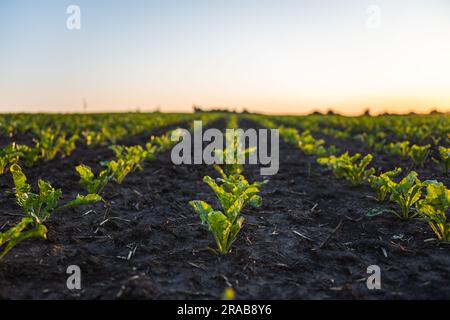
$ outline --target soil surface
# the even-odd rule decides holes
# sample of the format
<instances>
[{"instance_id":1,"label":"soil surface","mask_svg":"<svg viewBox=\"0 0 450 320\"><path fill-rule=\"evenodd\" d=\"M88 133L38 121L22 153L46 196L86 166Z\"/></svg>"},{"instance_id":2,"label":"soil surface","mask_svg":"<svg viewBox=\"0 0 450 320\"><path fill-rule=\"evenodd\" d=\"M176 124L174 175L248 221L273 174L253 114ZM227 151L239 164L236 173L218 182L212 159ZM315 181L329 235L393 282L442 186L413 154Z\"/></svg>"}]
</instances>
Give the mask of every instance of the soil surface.
<instances>
[{"instance_id":1,"label":"soil surface","mask_svg":"<svg viewBox=\"0 0 450 320\"><path fill-rule=\"evenodd\" d=\"M367 216L369 209L388 208L371 198L374 194L369 187L351 187L345 182L334 179L329 172L299 150L280 141L280 171L262 188L263 205L259 208L247 208L243 213L245 225L228 256L217 256L207 247L215 247L213 236L200 224L199 218L188 205L189 200L200 199L218 205L213 193L202 180L204 175L217 176L213 168L203 165L172 165L169 152L158 156L156 161L145 164L143 170L130 173L121 185L109 183L103 196L111 207L101 204L59 212L46 222L49 231L47 240L30 240L20 243L0 264L0 299L220 299L224 289L229 286L234 287L238 299L409 299L450 298L450 246L439 245L427 224L419 220L403 222L390 213L371 217ZM66 159L43 163L25 171L34 187L39 176L63 190L65 200L82 192L74 167L81 162L92 166L113 156L109 148L79 149ZM19 221L21 212L14 200L10 174L0 177L0 204L3 209L0 215L0 231ZM78 265L82 272L82 290L69 291L66 287L68 265ZM367 267L377 264L381 270L381 290L369 290L366 285ZM262 180L258 166L246 166L245 174L250 181ZM128 144L144 144L148 139L148 134L129 139ZM257 127L254 123L241 122L242 128ZM396 165L396 159L390 159L392 167Z\"/></svg>"}]
</instances>

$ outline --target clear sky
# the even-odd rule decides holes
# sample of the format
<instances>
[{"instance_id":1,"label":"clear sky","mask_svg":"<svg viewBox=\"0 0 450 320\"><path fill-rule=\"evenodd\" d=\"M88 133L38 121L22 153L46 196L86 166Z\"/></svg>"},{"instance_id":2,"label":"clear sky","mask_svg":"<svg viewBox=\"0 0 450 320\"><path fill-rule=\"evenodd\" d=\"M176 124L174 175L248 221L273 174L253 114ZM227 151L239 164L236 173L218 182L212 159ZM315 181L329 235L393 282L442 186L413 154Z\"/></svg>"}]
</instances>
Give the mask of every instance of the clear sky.
<instances>
[{"instance_id":1,"label":"clear sky","mask_svg":"<svg viewBox=\"0 0 450 320\"><path fill-rule=\"evenodd\" d=\"M412 110L422 112L435 108L450 112L450 0L327 0L178 0L145 1L129 0L0 0L0 112L31 111L81 112L85 100L88 111L133 110L191 111L193 104L209 107L225 107L270 113L305 113L315 110L333 109L348 114L355 114L369 107L376 112L388 111L403 112ZM66 28L67 6L74 4L81 8L81 30L70 30Z\"/></svg>"}]
</instances>

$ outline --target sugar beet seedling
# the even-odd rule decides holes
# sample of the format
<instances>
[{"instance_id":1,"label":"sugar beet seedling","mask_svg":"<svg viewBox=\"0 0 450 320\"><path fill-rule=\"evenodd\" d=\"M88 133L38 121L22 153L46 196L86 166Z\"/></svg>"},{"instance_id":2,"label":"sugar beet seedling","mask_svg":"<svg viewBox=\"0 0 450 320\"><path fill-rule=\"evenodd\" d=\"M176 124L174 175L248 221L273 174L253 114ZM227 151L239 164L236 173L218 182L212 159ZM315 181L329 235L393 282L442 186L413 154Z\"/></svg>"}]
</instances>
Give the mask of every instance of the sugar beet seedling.
<instances>
[{"instance_id":1,"label":"sugar beet seedling","mask_svg":"<svg viewBox=\"0 0 450 320\"><path fill-rule=\"evenodd\" d=\"M435 233L439 240L443 242L450 242L450 222L448 221L446 212L450 206L450 190L446 188L443 184L436 181L425 181L424 184L426 186L427 194L425 198L417 203L417 209L419 213L429 224L431 228Z\"/></svg>"},{"instance_id":2,"label":"sugar beet seedling","mask_svg":"<svg viewBox=\"0 0 450 320\"><path fill-rule=\"evenodd\" d=\"M207 175L202 179L213 191L216 195L221 206L221 210L214 210L212 206L204 201L198 200L190 201L189 203L197 214L199 214L202 224L207 224L209 231L213 234L217 247L217 253L224 255L229 253L236 238L244 223L244 219L241 215L242 210L248 205L255 207L260 207L262 199L259 195L260 187L267 182L255 182L250 184L242 174L243 166L237 162L242 151L244 156L254 152L254 149L250 149L242 150L239 146L239 137L234 134L232 144L227 144L233 148L222 150L216 152L216 156L221 157L224 161L224 170L216 164L214 167L221 176L215 180ZM238 126L236 121L232 116L229 125ZM227 158L234 160L231 162L226 162Z\"/></svg>"},{"instance_id":3,"label":"sugar beet seedling","mask_svg":"<svg viewBox=\"0 0 450 320\"><path fill-rule=\"evenodd\" d=\"M26 216L17 224L5 232L0 234L0 247L4 247L0 255L0 260L15 246L19 243L27 239L34 238L46 238L47 229L43 223L55 212L59 210L90 204L100 201L101 197L97 194L79 195L74 199L62 205L58 205L62 195L62 190L53 188L48 182L40 179L38 182L39 193L33 193L25 175L19 165L15 164L10 167L15 189L16 201Z\"/></svg>"}]
</instances>

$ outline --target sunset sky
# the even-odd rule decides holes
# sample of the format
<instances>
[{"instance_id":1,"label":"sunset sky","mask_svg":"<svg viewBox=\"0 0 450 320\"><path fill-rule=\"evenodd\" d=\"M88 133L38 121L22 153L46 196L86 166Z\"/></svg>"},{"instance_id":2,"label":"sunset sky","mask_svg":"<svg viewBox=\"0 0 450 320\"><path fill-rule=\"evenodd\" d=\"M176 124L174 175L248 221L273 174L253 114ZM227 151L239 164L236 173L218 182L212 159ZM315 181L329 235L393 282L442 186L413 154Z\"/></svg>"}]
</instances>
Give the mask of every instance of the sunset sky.
<instances>
[{"instance_id":1,"label":"sunset sky","mask_svg":"<svg viewBox=\"0 0 450 320\"><path fill-rule=\"evenodd\" d=\"M84 100L88 111L127 111L134 110L191 111L193 104L209 107L224 107L269 113L303 114L316 110L332 109L347 114L358 114L368 107L374 112L425 112L436 108L442 111L450 111L450 0L349 1L321 0L181 0L177 1L97 0L0 0L0 112L34 111L68 112L82 112ZM68 5L78 5L81 10L81 30L69 30L66 26Z\"/></svg>"}]
</instances>

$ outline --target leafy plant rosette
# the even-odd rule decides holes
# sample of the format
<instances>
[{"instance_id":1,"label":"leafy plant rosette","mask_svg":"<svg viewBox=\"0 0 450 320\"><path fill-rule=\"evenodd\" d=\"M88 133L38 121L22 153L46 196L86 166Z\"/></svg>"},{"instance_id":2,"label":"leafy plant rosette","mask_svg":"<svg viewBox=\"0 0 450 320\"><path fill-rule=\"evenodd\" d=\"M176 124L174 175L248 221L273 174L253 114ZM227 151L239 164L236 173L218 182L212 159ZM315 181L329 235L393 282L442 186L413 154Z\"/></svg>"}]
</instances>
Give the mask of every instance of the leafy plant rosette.
<instances>
[{"instance_id":1,"label":"leafy plant rosette","mask_svg":"<svg viewBox=\"0 0 450 320\"><path fill-rule=\"evenodd\" d=\"M12 175L15 188L16 203L20 206L25 215L20 222L5 232L0 234L0 247L4 247L0 255L0 260L16 245L24 240L31 238L46 238L47 229L43 224L55 211L94 203L100 201L101 197L97 194L79 195L74 199L59 207L59 202L62 196L62 190L53 188L48 182L41 179L38 180L38 193L33 193L25 175L19 165L13 164L9 169Z\"/></svg>"},{"instance_id":2,"label":"leafy plant rosette","mask_svg":"<svg viewBox=\"0 0 450 320\"><path fill-rule=\"evenodd\" d=\"M413 218L418 215L417 211L412 209L415 204L420 200L421 194L424 185L418 178L418 174L414 171L412 171L398 183L392 186L390 200L398 205L400 209L400 213L394 212L395 215L404 220Z\"/></svg>"},{"instance_id":3,"label":"leafy plant rosette","mask_svg":"<svg viewBox=\"0 0 450 320\"><path fill-rule=\"evenodd\" d=\"M410 150L409 155L416 165L423 167L424 164L426 159L430 152L431 145L422 146L414 145L413 145Z\"/></svg>"},{"instance_id":4,"label":"leafy plant rosette","mask_svg":"<svg viewBox=\"0 0 450 320\"><path fill-rule=\"evenodd\" d=\"M389 171L382 173L378 176L373 175L369 180L372 188L377 192L377 199L379 202L383 202L396 184L392 179L396 177L402 171L401 168L396 168L395 170Z\"/></svg>"},{"instance_id":5,"label":"leafy plant rosette","mask_svg":"<svg viewBox=\"0 0 450 320\"><path fill-rule=\"evenodd\" d=\"M439 150L439 154L443 164L444 169L444 173L447 175L449 171L450 167L450 148L447 148L440 146L438 150Z\"/></svg>"},{"instance_id":6,"label":"leafy plant rosette","mask_svg":"<svg viewBox=\"0 0 450 320\"><path fill-rule=\"evenodd\" d=\"M332 170L335 176L340 179L345 179L351 182L353 186L359 185L368 180L375 172L375 168L365 169L371 162L374 157L370 154L365 155L357 164L357 160L361 157L361 154L357 153L351 157L348 152L346 152L337 158L336 156L322 157L317 159L318 163L327 167Z\"/></svg>"},{"instance_id":7,"label":"leafy plant rosette","mask_svg":"<svg viewBox=\"0 0 450 320\"><path fill-rule=\"evenodd\" d=\"M447 219L447 212L450 205L450 190L445 187L445 185L434 180L426 181L424 183L427 193L425 198L417 203L417 209L419 213L429 224L431 228L435 233L439 240L445 242L450 242L450 223Z\"/></svg>"},{"instance_id":8,"label":"leafy plant rosette","mask_svg":"<svg viewBox=\"0 0 450 320\"><path fill-rule=\"evenodd\" d=\"M214 210L211 205L204 201L196 200L189 202L197 214L198 213L203 224L206 224L211 232L214 236L217 246L218 252L223 255L230 253L231 246L235 240L244 223L244 218L240 216L242 210L248 205L258 208L261 204L261 197L258 195L260 191L260 186L267 182L256 182L251 184L241 175L237 174L229 176L223 176L216 181L207 175L202 179L215 193L219 201L222 210Z\"/></svg>"},{"instance_id":9,"label":"leafy plant rosette","mask_svg":"<svg viewBox=\"0 0 450 320\"><path fill-rule=\"evenodd\" d=\"M89 194L101 194L104 189L111 178L111 172L107 169L103 170L99 173L97 178L90 167L82 164L81 164L76 167L76 170L80 177L79 183L86 189Z\"/></svg>"}]
</instances>

